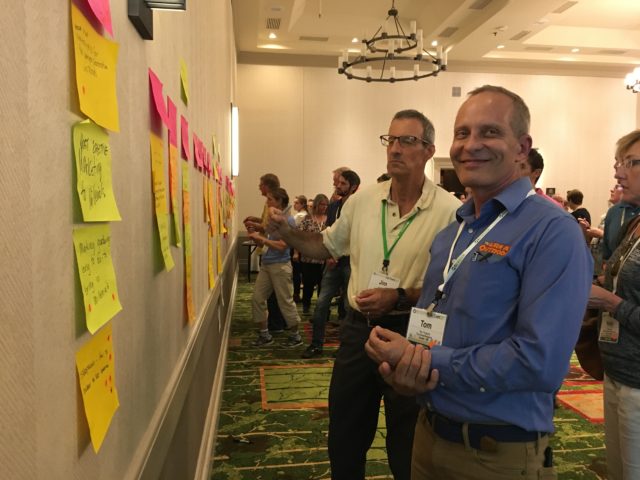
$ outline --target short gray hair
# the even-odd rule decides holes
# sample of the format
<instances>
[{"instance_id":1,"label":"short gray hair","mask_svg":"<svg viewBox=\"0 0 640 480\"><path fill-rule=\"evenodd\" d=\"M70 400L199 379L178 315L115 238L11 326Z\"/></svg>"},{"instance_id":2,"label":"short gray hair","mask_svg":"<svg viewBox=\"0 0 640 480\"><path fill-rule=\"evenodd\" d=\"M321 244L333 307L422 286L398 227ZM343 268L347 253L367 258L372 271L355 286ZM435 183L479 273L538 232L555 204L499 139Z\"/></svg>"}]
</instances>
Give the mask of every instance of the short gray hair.
<instances>
[{"instance_id":1,"label":"short gray hair","mask_svg":"<svg viewBox=\"0 0 640 480\"><path fill-rule=\"evenodd\" d=\"M434 127L432 123L425 115L418 111L413 109L408 109L397 112L394 116L392 120L401 119L414 119L419 121L422 125L423 129L423 133L422 138L427 142L433 145L435 141L435 131Z\"/></svg>"}]
</instances>

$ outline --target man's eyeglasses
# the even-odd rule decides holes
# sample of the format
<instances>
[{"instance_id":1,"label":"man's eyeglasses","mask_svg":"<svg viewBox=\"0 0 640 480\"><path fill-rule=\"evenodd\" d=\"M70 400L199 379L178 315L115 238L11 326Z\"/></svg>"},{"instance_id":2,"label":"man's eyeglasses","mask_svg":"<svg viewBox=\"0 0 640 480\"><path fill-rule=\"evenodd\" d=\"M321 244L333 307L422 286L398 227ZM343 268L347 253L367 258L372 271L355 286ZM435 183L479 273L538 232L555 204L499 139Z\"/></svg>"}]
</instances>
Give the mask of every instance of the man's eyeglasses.
<instances>
[{"instance_id":1,"label":"man's eyeglasses","mask_svg":"<svg viewBox=\"0 0 640 480\"><path fill-rule=\"evenodd\" d=\"M379 138L383 146L387 147L398 141L401 147L410 147L415 145L421 143L428 145L431 143L419 137L410 135L402 136L385 135L381 135Z\"/></svg>"},{"instance_id":2,"label":"man's eyeglasses","mask_svg":"<svg viewBox=\"0 0 640 480\"><path fill-rule=\"evenodd\" d=\"M625 169L629 169L638 165L640 165L640 159L625 159L627 160L617 161L614 164L614 169L624 168Z\"/></svg>"}]
</instances>

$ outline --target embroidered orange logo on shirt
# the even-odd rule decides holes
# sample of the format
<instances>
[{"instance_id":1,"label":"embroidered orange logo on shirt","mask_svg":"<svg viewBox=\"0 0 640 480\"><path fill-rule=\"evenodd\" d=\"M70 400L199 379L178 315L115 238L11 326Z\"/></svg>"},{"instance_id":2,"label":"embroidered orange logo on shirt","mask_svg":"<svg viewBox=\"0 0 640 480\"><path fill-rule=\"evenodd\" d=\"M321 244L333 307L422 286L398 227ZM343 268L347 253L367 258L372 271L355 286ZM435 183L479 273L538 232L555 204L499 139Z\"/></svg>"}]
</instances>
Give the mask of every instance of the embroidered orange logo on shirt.
<instances>
[{"instance_id":1,"label":"embroidered orange logo on shirt","mask_svg":"<svg viewBox=\"0 0 640 480\"><path fill-rule=\"evenodd\" d=\"M495 242L487 242L478 248L480 252L492 254L501 256L505 256L510 250L510 246L502 244Z\"/></svg>"}]
</instances>

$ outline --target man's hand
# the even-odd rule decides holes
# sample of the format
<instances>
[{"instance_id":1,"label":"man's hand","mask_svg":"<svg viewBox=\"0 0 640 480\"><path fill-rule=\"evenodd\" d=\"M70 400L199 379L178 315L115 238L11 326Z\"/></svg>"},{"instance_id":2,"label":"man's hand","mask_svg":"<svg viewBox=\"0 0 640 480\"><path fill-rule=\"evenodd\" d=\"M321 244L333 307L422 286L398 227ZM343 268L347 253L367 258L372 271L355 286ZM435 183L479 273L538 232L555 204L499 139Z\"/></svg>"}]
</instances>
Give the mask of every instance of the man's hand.
<instances>
[{"instance_id":1,"label":"man's hand","mask_svg":"<svg viewBox=\"0 0 640 480\"><path fill-rule=\"evenodd\" d=\"M372 329L368 340L365 344L365 351L372 360L379 364L385 362L395 368L403 354L405 347L410 344L407 339L400 334L384 328L377 326Z\"/></svg>"},{"instance_id":2,"label":"man's hand","mask_svg":"<svg viewBox=\"0 0 640 480\"><path fill-rule=\"evenodd\" d=\"M430 391L437 387L439 376L439 371L430 369L431 363L431 352L425 349L420 345L414 345L407 342L399 362L395 368L392 368L390 364L386 362L381 363L379 367L379 371L384 380L397 392L403 395L412 396Z\"/></svg>"},{"instance_id":3,"label":"man's hand","mask_svg":"<svg viewBox=\"0 0 640 480\"><path fill-rule=\"evenodd\" d=\"M337 263L337 260L331 257L331 258L326 259L325 263L327 270L332 270L336 267Z\"/></svg>"},{"instance_id":4,"label":"man's hand","mask_svg":"<svg viewBox=\"0 0 640 480\"><path fill-rule=\"evenodd\" d=\"M290 231L290 226L286 217L287 216L282 215L282 211L273 207L269 207L269 221L267 226L267 230L271 232L278 231L283 237L289 229Z\"/></svg>"},{"instance_id":5,"label":"man's hand","mask_svg":"<svg viewBox=\"0 0 640 480\"><path fill-rule=\"evenodd\" d=\"M398 300L398 293L395 289L385 288L376 288L361 291L355 298L355 301L359 308L360 312L371 317L379 317L391 311L394 307Z\"/></svg>"}]
</instances>

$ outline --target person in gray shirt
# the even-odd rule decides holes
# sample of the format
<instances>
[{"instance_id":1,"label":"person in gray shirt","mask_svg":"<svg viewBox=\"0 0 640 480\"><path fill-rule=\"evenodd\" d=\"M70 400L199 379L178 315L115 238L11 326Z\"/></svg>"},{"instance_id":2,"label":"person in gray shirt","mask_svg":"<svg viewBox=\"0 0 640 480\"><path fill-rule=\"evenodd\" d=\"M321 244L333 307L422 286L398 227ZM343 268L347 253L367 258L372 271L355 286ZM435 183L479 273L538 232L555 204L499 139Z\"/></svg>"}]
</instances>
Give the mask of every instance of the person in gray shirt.
<instances>
[{"instance_id":1,"label":"person in gray shirt","mask_svg":"<svg viewBox=\"0 0 640 480\"><path fill-rule=\"evenodd\" d=\"M599 336L599 347L602 355L605 373L604 386L605 439L609 479L617 480L640 479L640 458L637 454L640 450L640 217L636 217L626 225L626 234L606 264L604 286L592 285L589 307L602 309ZM618 140L615 158L615 177L623 189L623 201L633 205L640 205L640 128Z\"/></svg>"}]
</instances>

